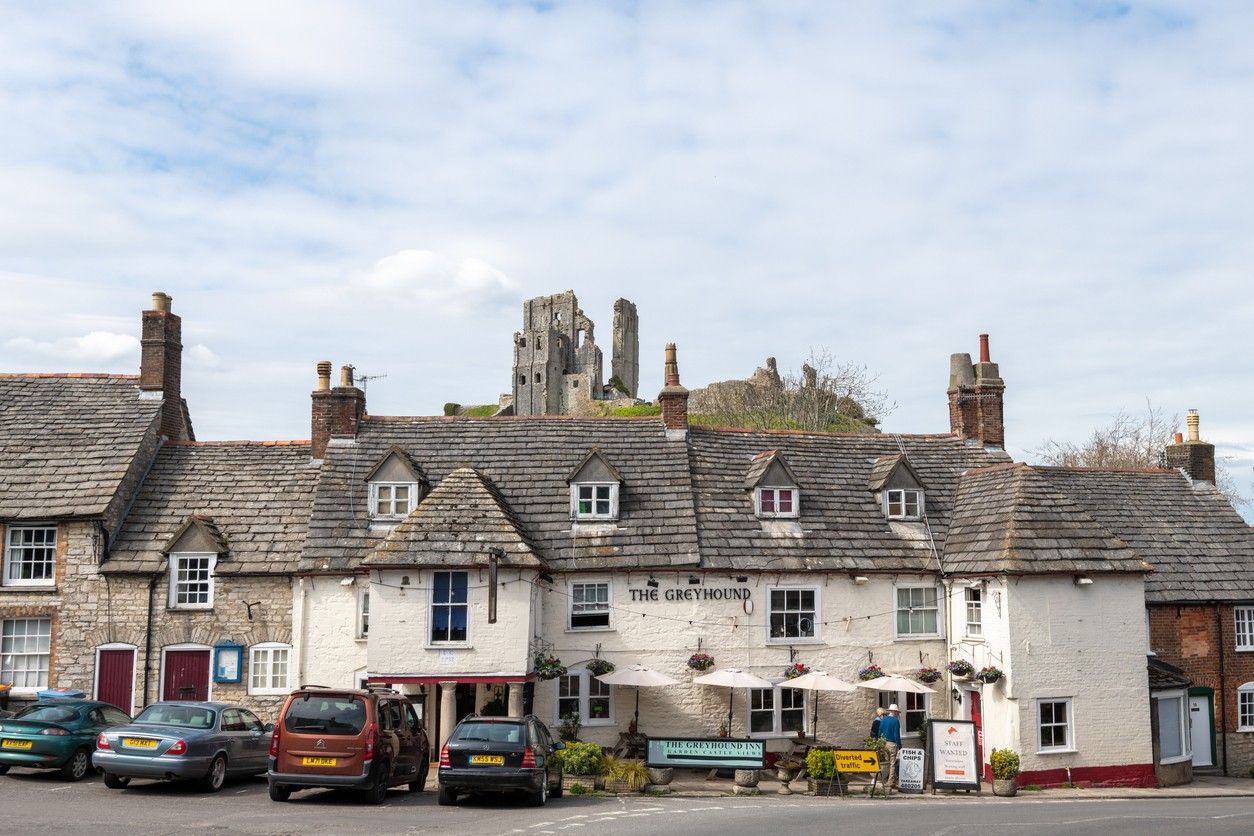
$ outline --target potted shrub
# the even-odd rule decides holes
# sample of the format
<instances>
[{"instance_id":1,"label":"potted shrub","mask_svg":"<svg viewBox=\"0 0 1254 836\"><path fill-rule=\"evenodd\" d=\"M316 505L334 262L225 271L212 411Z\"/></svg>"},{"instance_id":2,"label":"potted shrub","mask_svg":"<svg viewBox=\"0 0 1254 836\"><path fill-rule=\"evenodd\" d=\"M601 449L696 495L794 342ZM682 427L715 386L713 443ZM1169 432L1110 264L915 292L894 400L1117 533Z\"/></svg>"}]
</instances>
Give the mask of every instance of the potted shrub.
<instances>
[{"instance_id":1,"label":"potted shrub","mask_svg":"<svg viewBox=\"0 0 1254 836\"><path fill-rule=\"evenodd\" d=\"M879 665L872 663L859 669L857 675L859 681L868 681L886 676Z\"/></svg>"},{"instance_id":2,"label":"potted shrub","mask_svg":"<svg viewBox=\"0 0 1254 836\"><path fill-rule=\"evenodd\" d=\"M940 680L942 676L942 672L938 669L934 667L929 667L925 666L918 669L915 674L915 678L920 682L926 684L934 683Z\"/></svg>"},{"instance_id":3,"label":"potted shrub","mask_svg":"<svg viewBox=\"0 0 1254 836\"><path fill-rule=\"evenodd\" d=\"M601 772L604 756L600 744L574 741L566 744L566 748L557 753L561 758L563 769L562 786L568 790L579 784L587 792L595 789Z\"/></svg>"},{"instance_id":4,"label":"potted shrub","mask_svg":"<svg viewBox=\"0 0 1254 836\"><path fill-rule=\"evenodd\" d=\"M1001 670L994 666L987 666L980 669L975 675L975 679L986 684L992 684L1002 679L1004 674Z\"/></svg>"},{"instance_id":5,"label":"potted shrub","mask_svg":"<svg viewBox=\"0 0 1254 836\"><path fill-rule=\"evenodd\" d=\"M602 774L604 781L604 788L606 792L619 794L624 793L639 793L649 781L649 772L643 761L622 759L611 755L605 755L602 764Z\"/></svg>"},{"instance_id":6,"label":"potted shrub","mask_svg":"<svg viewBox=\"0 0 1254 836\"><path fill-rule=\"evenodd\" d=\"M1014 750L1006 749L994 749L990 755L991 768L993 775L993 789L995 796L1012 797L1017 794L1017 777L1020 772L1020 757Z\"/></svg>"},{"instance_id":7,"label":"potted shrub","mask_svg":"<svg viewBox=\"0 0 1254 836\"><path fill-rule=\"evenodd\" d=\"M560 718L561 721L558 730L559 737L563 742L570 743L578 740L581 725L578 714L574 712L570 712Z\"/></svg>"},{"instance_id":8,"label":"potted shrub","mask_svg":"<svg viewBox=\"0 0 1254 836\"><path fill-rule=\"evenodd\" d=\"M690 669L701 672L708 670L714 666L715 662L714 658L709 654L698 652L689 657L687 664Z\"/></svg>"},{"instance_id":9,"label":"potted shrub","mask_svg":"<svg viewBox=\"0 0 1254 836\"><path fill-rule=\"evenodd\" d=\"M972 663L966 660L952 660L948 665L948 671L955 677L961 679L968 678L974 674L975 669Z\"/></svg>"},{"instance_id":10,"label":"potted shrub","mask_svg":"<svg viewBox=\"0 0 1254 836\"><path fill-rule=\"evenodd\" d=\"M615 671L615 665L611 662L607 660L598 658L590 661L586 664L586 669L594 676L601 676L609 673Z\"/></svg>"},{"instance_id":11,"label":"potted shrub","mask_svg":"<svg viewBox=\"0 0 1254 836\"><path fill-rule=\"evenodd\" d=\"M729 737L730 733L730 727L727 719L722 719L718 728L718 737L723 738Z\"/></svg>"},{"instance_id":12,"label":"potted shrub","mask_svg":"<svg viewBox=\"0 0 1254 836\"><path fill-rule=\"evenodd\" d=\"M806 760L808 779L808 791L813 794L822 796L840 794L841 790L841 779L835 771L835 758L832 749L811 749L807 755Z\"/></svg>"}]
</instances>

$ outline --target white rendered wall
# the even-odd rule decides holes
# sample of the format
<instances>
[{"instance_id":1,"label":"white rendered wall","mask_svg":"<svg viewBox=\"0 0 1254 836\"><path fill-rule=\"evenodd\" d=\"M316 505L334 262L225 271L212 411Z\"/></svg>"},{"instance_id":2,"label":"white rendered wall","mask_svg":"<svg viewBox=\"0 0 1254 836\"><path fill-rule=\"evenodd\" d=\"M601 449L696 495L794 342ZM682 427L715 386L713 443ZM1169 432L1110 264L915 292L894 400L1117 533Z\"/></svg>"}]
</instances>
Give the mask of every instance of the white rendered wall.
<instances>
[{"instance_id":1,"label":"white rendered wall","mask_svg":"<svg viewBox=\"0 0 1254 836\"><path fill-rule=\"evenodd\" d=\"M293 582L293 624L294 650L304 671L298 671L299 684L314 684L332 687L359 687L357 675L366 666L366 641L356 639L360 585L366 582L365 575L300 577ZM346 586L341 583L346 578L354 578L354 584Z\"/></svg>"}]
</instances>

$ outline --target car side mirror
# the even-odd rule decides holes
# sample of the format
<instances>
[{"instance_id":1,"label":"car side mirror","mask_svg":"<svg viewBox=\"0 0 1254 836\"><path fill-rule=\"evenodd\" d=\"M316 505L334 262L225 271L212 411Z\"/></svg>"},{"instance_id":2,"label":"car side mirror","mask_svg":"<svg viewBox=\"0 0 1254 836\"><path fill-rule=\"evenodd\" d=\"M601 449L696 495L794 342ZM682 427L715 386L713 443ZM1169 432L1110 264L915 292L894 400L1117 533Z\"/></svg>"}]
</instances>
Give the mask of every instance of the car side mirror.
<instances>
[{"instance_id":1,"label":"car side mirror","mask_svg":"<svg viewBox=\"0 0 1254 836\"><path fill-rule=\"evenodd\" d=\"M566 748L566 744L561 741L556 741L553 745L554 750L561 750Z\"/></svg>"},{"instance_id":2,"label":"car side mirror","mask_svg":"<svg viewBox=\"0 0 1254 836\"><path fill-rule=\"evenodd\" d=\"M263 732L267 733L271 733L274 731L275 725L274 723L266 723L263 728Z\"/></svg>"}]
</instances>

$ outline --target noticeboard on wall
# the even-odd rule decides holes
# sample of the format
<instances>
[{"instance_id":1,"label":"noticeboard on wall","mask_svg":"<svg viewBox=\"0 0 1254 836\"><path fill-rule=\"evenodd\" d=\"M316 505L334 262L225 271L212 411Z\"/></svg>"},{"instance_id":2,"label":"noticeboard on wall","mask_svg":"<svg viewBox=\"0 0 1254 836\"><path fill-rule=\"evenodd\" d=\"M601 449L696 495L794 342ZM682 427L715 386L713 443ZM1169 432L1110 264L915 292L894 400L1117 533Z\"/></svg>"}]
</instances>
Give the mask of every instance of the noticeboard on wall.
<instances>
[{"instance_id":1,"label":"noticeboard on wall","mask_svg":"<svg viewBox=\"0 0 1254 836\"><path fill-rule=\"evenodd\" d=\"M242 679L242 660L243 646L232 643L224 643L214 647L214 683L240 683Z\"/></svg>"},{"instance_id":2,"label":"noticeboard on wall","mask_svg":"<svg viewBox=\"0 0 1254 836\"><path fill-rule=\"evenodd\" d=\"M934 789L980 790L980 776L975 724L971 721L930 719L928 730L928 754L930 759L932 784Z\"/></svg>"}]
</instances>

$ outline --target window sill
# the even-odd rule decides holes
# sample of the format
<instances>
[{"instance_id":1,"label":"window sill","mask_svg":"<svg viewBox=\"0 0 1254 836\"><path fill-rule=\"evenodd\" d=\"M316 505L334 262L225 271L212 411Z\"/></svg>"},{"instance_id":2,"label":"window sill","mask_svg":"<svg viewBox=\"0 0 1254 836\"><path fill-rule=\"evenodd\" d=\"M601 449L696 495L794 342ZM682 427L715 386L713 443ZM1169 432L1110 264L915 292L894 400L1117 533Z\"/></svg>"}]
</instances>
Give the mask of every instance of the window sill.
<instances>
[{"instance_id":1,"label":"window sill","mask_svg":"<svg viewBox=\"0 0 1254 836\"><path fill-rule=\"evenodd\" d=\"M1073 748L1067 748L1065 749L1055 749L1037 750L1035 754L1039 756L1074 754L1078 754L1078 750Z\"/></svg>"},{"instance_id":2,"label":"window sill","mask_svg":"<svg viewBox=\"0 0 1254 836\"><path fill-rule=\"evenodd\" d=\"M436 651L443 650L473 650L473 645L469 643L428 643L423 646L425 650L432 650Z\"/></svg>"},{"instance_id":3,"label":"window sill","mask_svg":"<svg viewBox=\"0 0 1254 836\"><path fill-rule=\"evenodd\" d=\"M903 634L895 637L895 641L901 642L925 640L943 640L945 637L941 634Z\"/></svg>"},{"instance_id":4,"label":"window sill","mask_svg":"<svg viewBox=\"0 0 1254 836\"><path fill-rule=\"evenodd\" d=\"M983 636L963 635L962 641L966 643L981 644L987 643L987 639Z\"/></svg>"},{"instance_id":5,"label":"window sill","mask_svg":"<svg viewBox=\"0 0 1254 836\"><path fill-rule=\"evenodd\" d=\"M582 721L582 725L592 727L603 727L616 725L615 721L612 719L589 719Z\"/></svg>"},{"instance_id":6,"label":"window sill","mask_svg":"<svg viewBox=\"0 0 1254 836\"><path fill-rule=\"evenodd\" d=\"M356 643L363 644L368 641L368 637L364 636L359 636L354 639Z\"/></svg>"},{"instance_id":7,"label":"window sill","mask_svg":"<svg viewBox=\"0 0 1254 836\"><path fill-rule=\"evenodd\" d=\"M14 687L8 692L12 697L27 698L32 698L36 697L39 691L47 690L49 686L45 686L25 687Z\"/></svg>"},{"instance_id":8,"label":"window sill","mask_svg":"<svg viewBox=\"0 0 1254 836\"><path fill-rule=\"evenodd\" d=\"M767 638L766 644L772 646L805 645L819 645L823 644L821 637L794 638L781 637L775 638Z\"/></svg>"},{"instance_id":9,"label":"window sill","mask_svg":"<svg viewBox=\"0 0 1254 836\"><path fill-rule=\"evenodd\" d=\"M4 584L0 586L0 591L6 592L53 593L57 592L57 586L53 584L44 585L40 584Z\"/></svg>"},{"instance_id":10,"label":"window sill","mask_svg":"<svg viewBox=\"0 0 1254 836\"><path fill-rule=\"evenodd\" d=\"M568 627L564 631L570 633L610 632L615 632L615 628L612 626L596 627Z\"/></svg>"},{"instance_id":11,"label":"window sill","mask_svg":"<svg viewBox=\"0 0 1254 836\"><path fill-rule=\"evenodd\" d=\"M214 608L213 605L204 605L202 606L167 606L167 612L212 612Z\"/></svg>"},{"instance_id":12,"label":"window sill","mask_svg":"<svg viewBox=\"0 0 1254 836\"><path fill-rule=\"evenodd\" d=\"M291 688L285 689L250 690L248 692L248 696L285 696L290 693Z\"/></svg>"},{"instance_id":13,"label":"window sill","mask_svg":"<svg viewBox=\"0 0 1254 836\"><path fill-rule=\"evenodd\" d=\"M1239 726L1235 731L1239 733L1254 733L1254 726Z\"/></svg>"}]
</instances>

